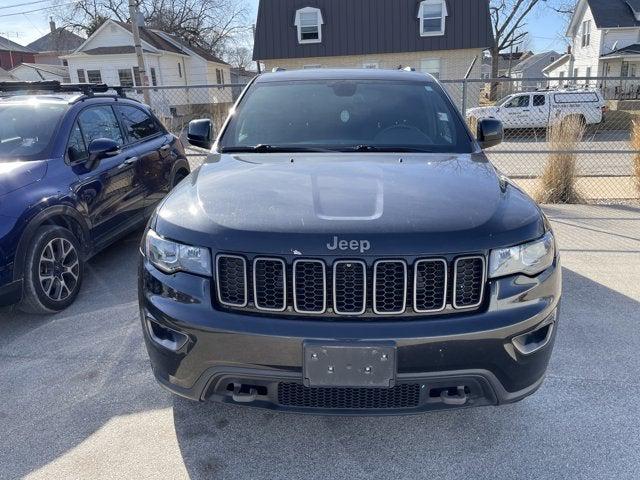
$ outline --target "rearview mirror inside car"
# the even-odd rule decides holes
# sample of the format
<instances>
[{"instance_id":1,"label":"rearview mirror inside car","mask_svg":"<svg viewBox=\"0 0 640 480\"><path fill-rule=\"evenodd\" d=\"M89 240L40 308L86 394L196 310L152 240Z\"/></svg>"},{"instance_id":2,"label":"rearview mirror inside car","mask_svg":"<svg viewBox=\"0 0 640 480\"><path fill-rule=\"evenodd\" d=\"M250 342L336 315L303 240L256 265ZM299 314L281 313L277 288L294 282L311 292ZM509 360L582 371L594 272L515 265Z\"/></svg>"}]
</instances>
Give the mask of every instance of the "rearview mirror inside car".
<instances>
[{"instance_id":1,"label":"rearview mirror inside car","mask_svg":"<svg viewBox=\"0 0 640 480\"><path fill-rule=\"evenodd\" d=\"M504 131L502 121L495 119L483 119L478 122L477 129L477 140L482 149L488 148L499 144L503 141Z\"/></svg>"},{"instance_id":2,"label":"rearview mirror inside car","mask_svg":"<svg viewBox=\"0 0 640 480\"><path fill-rule=\"evenodd\" d=\"M187 138L190 144L201 148L210 149L213 143L213 124L211 120L207 119L199 119L190 121L188 127Z\"/></svg>"},{"instance_id":3,"label":"rearview mirror inside car","mask_svg":"<svg viewBox=\"0 0 640 480\"><path fill-rule=\"evenodd\" d=\"M98 138L90 141L88 148L88 158L86 166L89 170L95 168L102 159L116 155L120 152L120 147L116 141L106 138Z\"/></svg>"}]
</instances>

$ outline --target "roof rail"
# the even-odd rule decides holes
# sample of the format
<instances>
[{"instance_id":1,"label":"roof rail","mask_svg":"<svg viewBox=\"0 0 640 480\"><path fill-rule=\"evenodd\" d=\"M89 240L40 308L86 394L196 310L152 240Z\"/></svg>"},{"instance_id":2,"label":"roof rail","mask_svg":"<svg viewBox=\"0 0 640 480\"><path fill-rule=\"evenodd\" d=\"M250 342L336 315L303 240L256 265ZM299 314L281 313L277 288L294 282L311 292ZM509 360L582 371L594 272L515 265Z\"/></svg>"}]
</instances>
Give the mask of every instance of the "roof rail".
<instances>
[{"instance_id":1,"label":"roof rail","mask_svg":"<svg viewBox=\"0 0 640 480\"><path fill-rule=\"evenodd\" d=\"M401 68L403 70L409 72L414 72L417 70L414 67L408 66L407 67Z\"/></svg>"},{"instance_id":2,"label":"roof rail","mask_svg":"<svg viewBox=\"0 0 640 480\"><path fill-rule=\"evenodd\" d=\"M42 91L60 93L79 92L86 96L92 96L96 93L105 93L110 89L114 89L119 97L126 97L123 87L119 86L111 87L105 84L83 83L61 83L55 79L48 81L10 81L0 82L0 92L26 92Z\"/></svg>"},{"instance_id":3,"label":"roof rail","mask_svg":"<svg viewBox=\"0 0 640 480\"><path fill-rule=\"evenodd\" d=\"M272 69L272 73L284 71L285 71L287 70L281 67L275 67L273 68Z\"/></svg>"}]
</instances>

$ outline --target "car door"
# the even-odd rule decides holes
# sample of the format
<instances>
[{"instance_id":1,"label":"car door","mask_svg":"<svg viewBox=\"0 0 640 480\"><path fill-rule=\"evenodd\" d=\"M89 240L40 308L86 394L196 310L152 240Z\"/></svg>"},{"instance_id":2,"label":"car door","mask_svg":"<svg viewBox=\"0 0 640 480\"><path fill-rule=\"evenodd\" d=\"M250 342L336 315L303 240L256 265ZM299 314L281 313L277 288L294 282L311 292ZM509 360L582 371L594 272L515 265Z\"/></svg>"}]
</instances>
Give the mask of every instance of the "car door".
<instances>
[{"instance_id":1,"label":"car door","mask_svg":"<svg viewBox=\"0 0 640 480\"><path fill-rule=\"evenodd\" d=\"M120 117L123 128L128 139L136 149L138 158L137 172L142 184L146 212L150 212L155 206L170 190L171 172L173 161L171 143L173 139L172 135L168 134L155 118L143 109L133 105L117 105L116 109Z\"/></svg>"},{"instance_id":2,"label":"car door","mask_svg":"<svg viewBox=\"0 0 640 480\"><path fill-rule=\"evenodd\" d=\"M92 225L92 235L97 243L107 242L123 231L143 221L144 199L141 186L135 172L137 158L135 150L126 145L125 138L113 109L110 105L95 105L83 109L79 114L72 128L68 144L67 153L68 162L77 176L77 181L72 187L74 192ZM103 159L91 169L87 167L88 151L91 140L105 138L113 140L121 146L120 151L114 155Z\"/></svg>"},{"instance_id":3,"label":"car door","mask_svg":"<svg viewBox=\"0 0 640 480\"><path fill-rule=\"evenodd\" d=\"M502 107L504 128L528 128L532 127L530 117L530 94L521 94L515 96Z\"/></svg>"},{"instance_id":4,"label":"car door","mask_svg":"<svg viewBox=\"0 0 640 480\"><path fill-rule=\"evenodd\" d=\"M532 98L531 119L532 127L537 128L547 128L549 121L549 103L545 94L534 94Z\"/></svg>"}]
</instances>

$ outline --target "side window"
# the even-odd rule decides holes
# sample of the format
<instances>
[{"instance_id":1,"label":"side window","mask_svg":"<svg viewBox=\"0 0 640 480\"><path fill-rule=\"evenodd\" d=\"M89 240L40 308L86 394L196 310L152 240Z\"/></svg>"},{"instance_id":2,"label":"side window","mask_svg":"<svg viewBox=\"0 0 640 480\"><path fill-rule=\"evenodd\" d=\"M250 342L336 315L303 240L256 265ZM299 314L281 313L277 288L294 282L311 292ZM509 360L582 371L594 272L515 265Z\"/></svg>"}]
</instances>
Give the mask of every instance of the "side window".
<instances>
[{"instance_id":1,"label":"side window","mask_svg":"<svg viewBox=\"0 0 640 480\"><path fill-rule=\"evenodd\" d=\"M130 140L137 141L157 134L162 132L154 119L142 110L131 106L118 106L117 108L120 114L126 133Z\"/></svg>"},{"instance_id":2,"label":"side window","mask_svg":"<svg viewBox=\"0 0 640 480\"><path fill-rule=\"evenodd\" d=\"M99 138L106 138L114 140L120 145L124 145L124 140L117 120L112 108L109 106L99 106L95 107L91 107L81 112L78 120L86 141L87 145L93 140Z\"/></svg>"},{"instance_id":3,"label":"side window","mask_svg":"<svg viewBox=\"0 0 640 480\"><path fill-rule=\"evenodd\" d=\"M529 101L529 95L524 95L522 96L516 96L505 105L506 108L519 108L528 107L530 102Z\"/></svg>"},{"instance_id":4,"label":"side window","mask_svg":"<svg viewBox=\"0 0 640 480\"><path fill-rule=\"evenodd\" d=\"M70 163L74 164L83 162L87 160L88 154L85 142L78 123L76 120L72 129L69 139L67 149L67 155Z\"/></svg>"},{"instance_id":5,"label":"side window","mask_svg":"<svg viewBox=\"0 0 640 480\"><path fill-rule=\"evenodd\" d=\"M546 99L544 95L534 95L533 98L533 106L544 106L546 102Z\"/></svg>"}]
</instances>

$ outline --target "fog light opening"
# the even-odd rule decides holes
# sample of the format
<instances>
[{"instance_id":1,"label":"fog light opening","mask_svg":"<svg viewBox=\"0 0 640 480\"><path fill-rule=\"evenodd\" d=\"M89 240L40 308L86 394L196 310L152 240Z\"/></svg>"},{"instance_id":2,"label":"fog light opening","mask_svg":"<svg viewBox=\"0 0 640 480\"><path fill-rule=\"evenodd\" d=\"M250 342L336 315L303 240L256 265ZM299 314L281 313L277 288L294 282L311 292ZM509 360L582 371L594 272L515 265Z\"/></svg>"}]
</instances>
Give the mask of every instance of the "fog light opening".
<instances>
[{"instance_id":1,"label":"fog light opening","mask_svg":"<svg viewBox=\"0 0 640 480\"><path fill-rule=\"evenodd\" d=\"M188 339L187 335L161 325L148 317L146 317L147 329L152 340L159 345L171 351L178 351L185 345Z\"/></svg>"},{"instance_id":2,"label":"fog light opening","mask_svg":"<svg viewBox=\"0 0 640 480\"><path fill-rule=\"evenodd\" d=\"M526 333L513 338L512 342L517 351L524 355L530 355L544 348L549 342L551 338L555 324L553 323L548 323L531 332Z\"/></svg>"}]
</instances>

